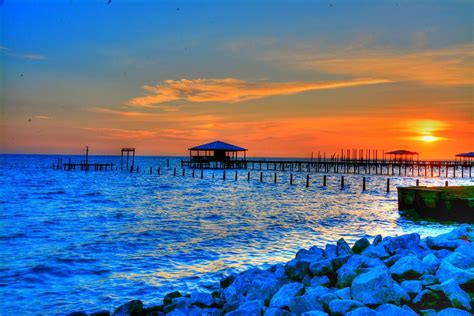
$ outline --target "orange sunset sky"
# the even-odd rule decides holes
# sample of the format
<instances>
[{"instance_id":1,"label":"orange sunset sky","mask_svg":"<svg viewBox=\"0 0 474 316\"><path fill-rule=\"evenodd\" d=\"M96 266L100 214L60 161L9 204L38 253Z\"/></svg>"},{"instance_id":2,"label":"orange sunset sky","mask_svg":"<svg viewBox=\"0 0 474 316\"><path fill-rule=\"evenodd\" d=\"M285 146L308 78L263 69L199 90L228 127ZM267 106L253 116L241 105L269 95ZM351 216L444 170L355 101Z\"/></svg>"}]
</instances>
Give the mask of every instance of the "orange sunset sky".
<instances>
[{"instance_id":1,"label":"orange sunset sky","mask_svg":"<svg viewBox=\"0 0 474 316\"><path fill-rule=\"evenodd\" d=\"M2 1L0 7L1 153L49 153L82 154L85 146L90 146L92 154L119 154L122 147L135 147L139 155L186 155L188 147L215 140L222 140L247 148L251 156L307 157L313 152L339 153L342 148L391 150L404 149L418 151L421 159L453 158L454 154L474 150L473 91L473 55L472 26L474 1L148 1L43 1L19 1Z\"/></svg>"}]
</instances>

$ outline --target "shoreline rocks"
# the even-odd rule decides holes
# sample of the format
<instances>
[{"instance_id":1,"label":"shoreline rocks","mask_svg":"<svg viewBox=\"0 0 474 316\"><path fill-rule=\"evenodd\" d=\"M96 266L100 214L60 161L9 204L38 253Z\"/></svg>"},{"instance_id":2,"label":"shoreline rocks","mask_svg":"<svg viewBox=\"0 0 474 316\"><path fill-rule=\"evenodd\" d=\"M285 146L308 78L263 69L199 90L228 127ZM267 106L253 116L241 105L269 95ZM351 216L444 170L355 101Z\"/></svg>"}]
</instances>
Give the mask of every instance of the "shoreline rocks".
<instances>
[{"instance_id":1,"label":"shoreline rocks","mask_svg":"<svg viewBox=\"0 0 474 316\"><path fill-rule=\"evenodd\" d=\"M410 234L394 237L376 237L371 244L366 238L359 239L351 248L342 238L333 245L329 244L324 249L316 247L299 250L294 259L284 264L277 264L265 270L252 269L226 277L220 281L220 289L210 294L197 292L184 295L176 291L165 295L162 305L146 308L139 299L120 306L111 313L103 312L99 315L175 316L186 315L238 316L243 315L268 316L357 315L471 315L474 311L474 226L465 224L448 233L423 239L417 234ZM72 313L77 316L85 313Z\"/></svg>"}]
</instances>

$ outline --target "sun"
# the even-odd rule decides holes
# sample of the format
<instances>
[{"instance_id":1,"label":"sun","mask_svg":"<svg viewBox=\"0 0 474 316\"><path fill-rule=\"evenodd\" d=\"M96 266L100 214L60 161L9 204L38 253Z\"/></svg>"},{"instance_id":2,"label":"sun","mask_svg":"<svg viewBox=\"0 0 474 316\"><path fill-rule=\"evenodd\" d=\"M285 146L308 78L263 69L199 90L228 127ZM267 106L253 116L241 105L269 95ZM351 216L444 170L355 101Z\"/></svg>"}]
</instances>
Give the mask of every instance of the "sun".
<instances>
[{"instance_id":1,"label":"sun","mask_svg":"<svg viewBox=\"0 0 474 316\"><path fill-rule=\"evenodd\" d=\"M432 135L422 135L424 136L420 136L419 139L420 140L424 142L434 142L440 140L440 138Z\"/></svg>"}]
</instances>

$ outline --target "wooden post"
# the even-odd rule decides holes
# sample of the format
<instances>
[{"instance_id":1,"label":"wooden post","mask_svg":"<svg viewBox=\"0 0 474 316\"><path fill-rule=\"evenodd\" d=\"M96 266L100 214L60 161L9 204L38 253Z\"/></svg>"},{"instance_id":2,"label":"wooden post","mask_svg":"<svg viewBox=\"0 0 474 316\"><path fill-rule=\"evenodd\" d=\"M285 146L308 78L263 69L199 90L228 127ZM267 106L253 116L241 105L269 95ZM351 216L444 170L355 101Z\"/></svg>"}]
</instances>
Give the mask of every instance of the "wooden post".
<instances>
[{"instance_id":1,"label":"wooden post","mask_svg":"<svg viewBox=\"0 0 474 316\"><path fill-rule=\"evenodd\" d=\"M150 176L152 173L152 167L150 167Z\"/></svg>"},{"instance_id":2,"label":"wooden post","mask_svg":"<svg viewBox=\"0 0 474 316\"><path fill-rule=\"evenodd\" d=\"M247 181L250 181L250 171L248 171L247 177Z\"/></svg>"},{"instance_id":3,"label":"wooden post","mask_svg":"<svg viewBox=\"0 0 474 316\"><path fill-rule=\"evenodd\" d=\"M226 170L223 170L223 179L225 182L226 178Z\"/></svg>"},{"instance_id":4,"label":"wooden post","mask_svg":"<svg viewBox=\"0 0 474 316\"><path fill-rule=\"evenodd\" d=\"M203 174L203 168L201 168L200 177L202 180L203 178L204 175Z\"/></svg>"},{"instance_id":5,"label":"wooden post","mask_svg":"<svg viewBox=\"0 0 474 316\"><path fill-rule=\"evenodd\" d=\"M306 179L306 188L310 187L309 186L309 174L307 174Z\"/></svg>"},{"instance_id":6,"label":"wooden post","mask_svg":"<svg viewBox=\"0 0 474 316\"><path fill-rule=\"evenodd\" d=\"M293 185L293 175L291 172L290 177L290 185Z\"/></svg>"},{"instance_id":7,"label":"wooden post","mask_svg":"<svg viewBox=\"0 0 474 316\"><path fill-rule=\"evenodd\" d=\"M161 173L161 167L158 167L157 172L158 175L162 174Z\"/></svg>"},{"instance_id":8,"label":"wooden post","mask_svg":"<svg viewBox=\"0 0 474 316\"><path fill-rule=\"evenodd\" d=\"M260 182L263 182L263 172L260 172Z\"/></svg>"},{"instance_id":9,"label":"wooden post","mask_svg":"<svg viewBox=\"0 0 474 316\"><path fill-rule=\"evenodd\" d=\"M277 174L275 171L274 176L274 184L278 183L277 182Z\"/></svg>"},{"instance_id":10,"label":"wooden post","mask_svg":"<svg viewBox=\"0 0 474 316\"><path fill-rule=\"evenodd\" d=\"M174 168L173 171L173 176L176 176L176 168Z\"/></svg>"},{"instance_id":11,"label":"wooden post","mask_svg":"<svg viewBox=\"0 0 474 316\"><path fill-rule=\"evenodd\" d=\"M366 179L367 178L363 177L362 190L362 191L366 191Z\"/></svg>"},{"instance_id":12,"label":"wooden post","mask_svg":"<svg viewBox=\"0 0 474 316\"><path fill-rule=\"evenodd\" d=\"M445 181L445 186L448 187L448 181Z\"/></svg>"},{"instance_id":13,"label":"wooden post","mask_svg":"<svg viewBox=\"0 0 474 316\"><path fill-rule=\"evenodd\" d=\"M386 192L389 193L390 191L390 178L388 178L387 181L387 185Z\"/></svg>"},{"instance_id":14,"label":"wooden post","mask_svg":"<svg viewBox=\"0 0 474 316\"><path fill-rule=\"evenodd\" d=\"M182 171L182 175L184 178L185 174L185 170L183 167Z\"/></svg>"},{"instance_id":15,"label":"wooden post","mask_svg":"<svg viewBox=\"0 0 474 316\"><path fill-rule=\"evenodd\" d=\"M169 161L169 157L167 160L167 167L168 169L170 165Z\"/></svg>"},{"instance_id":16,"label":"wooden post","mask_svg":"<svg viewBox=\"0 0 474 316\"><path fill-rule=\"evenodd\" d=\"M327 176L325 174L323 177L323 187L326 187L327 180Z\"/></svg>"},{"instance_id":17,"label":"wooden post","mask_svg":"<svg viewBox=\"0 0 474 316\"><path fill-rule=\"evenodd\" d=\"M238 177L238 173L239 172L235 171L235 181L237 181Z\"/></svg>"},{"instance_id":18,"label":"wooden post","mask_svg":"<svg viewBox=\"0 0 474 316\"><path fill-rule=\"evenodd\" d=\"M130 168L130 173L133 173L133 165L131 165Z\"/></svg>"},{"instance_id":19,"label":"wooden post","mask_svg":"<svg viewBox=\"0 0 474 316\"><path fill-rule=\"evenodd\" d=\"M419 184L419 179L416 179L416 185L418 188Z\"/></svg>"},{"instance_id":20,"label":"wooden post","mask_svg":"<svg viewBox=\"0 0 474 316\"><path fill-rule=\"evenodd\" d=\"M196 177L195 176L195 170L193 167L192 172L192 178Z\"/></svg>"},{"instance_id":21,"label":"wooden post","mask_svg":"<svg viewBox=\"0 0 474 316\"><path fill-rule=\"evenodd\" d=\"M137 166L136 169L136 173L139 173L139 166Z\"/></svg>"},{"instance_id":22,"label":"wooden post","mask_svg":"<svg viewBox=\"0 0 474 316\"><path fill-rule=\"evenodd\" d=\"M341 190L344 189L344 176L341 176Z\"/></svg>"}]
</instances>

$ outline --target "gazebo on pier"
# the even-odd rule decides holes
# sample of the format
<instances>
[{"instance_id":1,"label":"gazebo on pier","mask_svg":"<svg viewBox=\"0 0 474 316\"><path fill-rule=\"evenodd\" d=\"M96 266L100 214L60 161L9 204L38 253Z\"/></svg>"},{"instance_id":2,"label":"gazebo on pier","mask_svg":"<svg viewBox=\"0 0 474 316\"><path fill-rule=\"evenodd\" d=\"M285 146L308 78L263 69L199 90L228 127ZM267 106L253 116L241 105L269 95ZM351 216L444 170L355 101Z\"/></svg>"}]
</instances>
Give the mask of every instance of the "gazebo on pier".
<instances>
[{"instance_id":1,"label":"gazebo on pier","mask_svg":"<svg viewBox=\"0 0 474 316\"><path fill-rule=\"evenodd\" d=\"M213 142L189 148L189 162L183 161L183 165L187 165L193 168L246 168L246 155L247 149L234 145L220 141L215 141ZM243 156L239 157L239 153L243 152Z\"/></svg>"},{"instance_id":2,"label":"gazebo on pier","mask_svg":"<svg viewBox=\"0 0 474 316\"><path fill-rule=\"evenodd\" d=\"M397 150L395 151L391 151L384 154L389 156L389 160L396 161L414 161L414 159L415 155L418 161L419 157L419 153L406 150Z\"/></svg>"},{"instance_id":3,"label":"gazebo on pier","mask_svg":"<svg viewBox=\"0 0 474 316\"><path fill-rule=\"evenodd\" d=\"M455 159L459 158L460 161L470 162L474 160L474 152L468 152L466 153L462 153L455 155Z\"/></svg>"}]
</instances>

